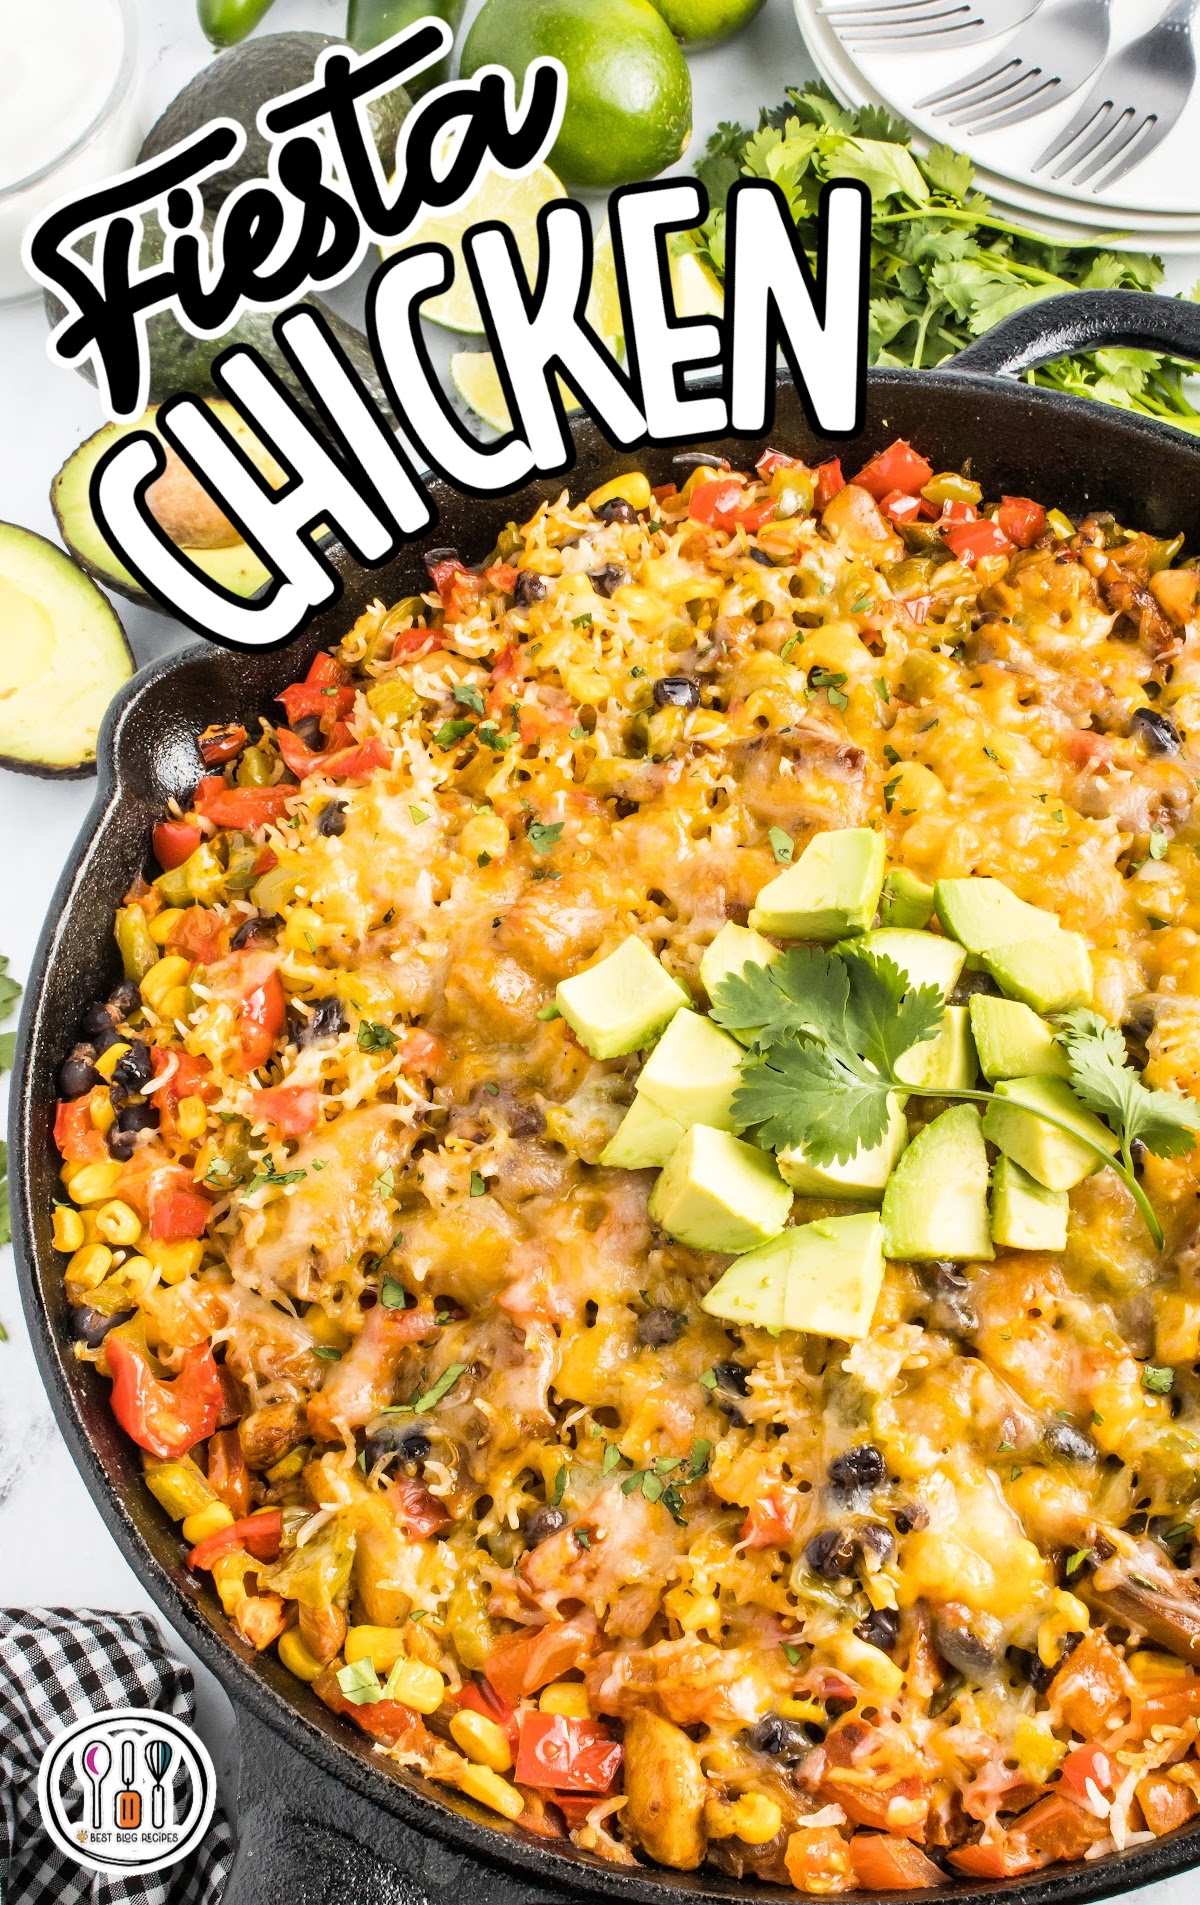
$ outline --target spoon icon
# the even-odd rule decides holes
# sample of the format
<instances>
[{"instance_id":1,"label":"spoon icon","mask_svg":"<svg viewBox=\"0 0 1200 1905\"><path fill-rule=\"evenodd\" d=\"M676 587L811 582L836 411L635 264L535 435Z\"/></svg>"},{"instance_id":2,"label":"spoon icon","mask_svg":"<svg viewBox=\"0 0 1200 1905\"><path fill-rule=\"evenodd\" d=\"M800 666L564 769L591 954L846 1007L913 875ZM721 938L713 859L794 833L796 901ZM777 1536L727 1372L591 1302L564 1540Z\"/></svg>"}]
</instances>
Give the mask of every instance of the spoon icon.
<instances>
[{"instance_id":1,"label":"spoon icon","mask_svg":"<svg viewBox=\"0 0 1200 1905\"><path fill-rule=\"evenodd\" d=\"M102 1741L95 1741L88 1746L82 1756L82 1766L91 1784L92 1798L92 1829L99 1832L102 1828L101 1789L112 1763L111 1749Z\"/></svg>"}]
</instances>

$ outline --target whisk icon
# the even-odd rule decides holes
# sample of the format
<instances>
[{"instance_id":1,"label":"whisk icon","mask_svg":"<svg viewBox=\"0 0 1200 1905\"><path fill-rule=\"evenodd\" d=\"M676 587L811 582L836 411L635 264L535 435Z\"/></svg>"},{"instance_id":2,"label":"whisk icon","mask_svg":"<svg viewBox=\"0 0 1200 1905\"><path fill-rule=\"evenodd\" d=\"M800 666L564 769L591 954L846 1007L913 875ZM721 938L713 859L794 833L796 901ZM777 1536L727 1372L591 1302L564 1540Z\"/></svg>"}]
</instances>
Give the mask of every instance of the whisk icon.
<instances>
[{"instance_id":1,"label":"whisk icon","mask_svg":"<svg viewBox=\"0 0 1200 1905\"><path fill-rule=\"evenodd\" d=\"M164 1779L173 1757L173 1748L164 1740L149 1740L144 1747L144 1757L153 1782L151 1796L151 1821L154 1829L160 1829L164 1826L165 1802Z\"/></svg>"}]
</instances>

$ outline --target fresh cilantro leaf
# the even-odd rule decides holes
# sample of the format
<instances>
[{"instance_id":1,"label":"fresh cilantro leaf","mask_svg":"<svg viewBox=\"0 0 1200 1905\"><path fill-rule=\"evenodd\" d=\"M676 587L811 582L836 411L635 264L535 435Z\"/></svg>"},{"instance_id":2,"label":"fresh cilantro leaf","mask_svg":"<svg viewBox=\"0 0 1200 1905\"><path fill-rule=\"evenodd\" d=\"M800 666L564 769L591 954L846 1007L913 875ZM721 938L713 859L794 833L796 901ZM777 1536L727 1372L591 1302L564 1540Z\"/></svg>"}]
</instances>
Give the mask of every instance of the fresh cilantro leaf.
<instances>
[{"instance_id":1,"label":"fresh cilantro leaf","mask_svg":"<svg viewBox=\"0 0 1200 1905\"><path fill-rule=\"evenodd\" d=\"M342 1667L335 1676L344 1696L356 1706L377 1703L384 1697L376 1670L369 1656Z\"/></svg>"},{"instance_id":2,"label":"fresh cilantro leaf","mask_svg":"<svg viewBox=\"0 0 1200 1905\"><path fill-rule=\"evenodd\" d=\"M1172 1367L1158 1367L1147 1364L1142 1366L1141 1381L1142 1388L1150 1393L1162 1395L1169 1394L1173 1388L1175 1372Z\"/></svg>"},{"instance_id":3,"label":"fresh cilantro leaf","mask_svg":"<svg viewBox=\"0 0 1200 1905\"><path fill-rule=\"evenodd\" d=\"M610 1443L606 1446L602 1462L602 1474L607 1475L619 1465L623 1458L619 1449L615 1443Z\"/></svg>"},{"instance_id":4,"label":"fresh cilantro leaf","mask_svg":"<svg viewBox=\"0 0 1200 1905\"><path fill-rule=\"evenodd\" d=\"M472 722L461 719L447 719L441 724L432 737L435 745L441 749L449 749L472 730Z\"/></svg>"},{"instance_id":5,"label":"fresh cilantro leaf","mask_svg":"<svg viewBox=\"0 0 1200 1905\"><path fill-rule=\"evenodd\" d=\"M800 1649L793 1645L785 1642L780 1644L790 1664L794 1667L800 1664L802 1657Z\"/></svg>"},{"instance_id":6,"label":"fresh cilantro leaf","mask_svg":"<svg viewBox=\"0 0 1200 1905\"><path fill-rule=\"evenodd\" d=\"M429 817L427 812L415 804L410 804L409 809L410 817L415 825L419 825L424 823Z\"/></svg>"},{"instance_id":7,"label":"fresh cilantro leaf","mask_svg":"<svg viewBox=\"0 0 1200 1905\"><path fill-rule=\"evenodd\" d=\"M368 1052L377 1051L391 1051L395 1049L397 1042L395 1034L389 1028L378 1022L363 1020L358 1027L357 1040L358 1048Z\"/></svg>"},{"instance_id":8,"label":"fresh cilantro leaf","mask_svg":"<svg viewBox=\"0 0 1200 1905\"><path fill-rule=\"evenodd\" d=\"M889 958L846 950L842 956L849 976L850 1006L847 1023L853 1048L877 1071L894 1079L896 1061L913 1046L935 1037L941 1027L945 1002L939 989L934 984L910 989L906 976Z\"/></svg>"},{"instance_id":9,"label":"fresh cilantro leaf","mask_svg":"<svg viewBox=\"0 0 1200 1905\"><path fill-rule=\"evenodd\" d=\"M531 846L536 853L543 854L550 852L558 843L561 837L565 822L543 823L535 821L530 823L528 830L528 838Z\"/></svg>"},{"instance_id":10,"label":"fresh cilantro leaf","mask_svg":"<svg viewBox=\"0 0 1200 1905\"><path fill-rule=\"evenodd\" d=\"M11 1069L14 1062L16 1031L0 1034L0 1073Z\"/></svg>"},{"instance_id":11,"label":"fresh cilantro leaf","mask_svg":"<svg viewBox=\"0 0 1200 1905\"><path fill-rule=\"evenodd\" d=\"M701 1373L698 1379L699 1383L711 1394L716 1389L718 1380L715 1369L710 1368Z\"/></svg>"},{"instance_id":12,"label":"fresh cilantro leaf","mask_svg":"<svg viewBox=\"0 0 1200 1905\"><path fill-rule=\"evenodd\" d=\"M486 1182L481 1173L477 1171L472 1171L470 1179L470 1189L469 1193L472 1198L483 1196L487 1190Z\"/></svg>"},{"instance_id":13,"label":"fresh cilantro leaf","mask_svg":"<svg viewBox=\"0 0 1200 1905\"><path fill-rule=\"evenodd\" d=\"M882 1141L888 1122L887 1101L888 1084L853 1053L838 1053L810 1038L785 1040L772 1046L766 1056L743 1067L742 1082L733 1098L733 1116L740 1131L755 1128L756 1142L772 1151L802 1145L814 1163L847 1162L861 1146L869 1150Z\"/></svg>"},{"instance_id":14,"label":"fresh cilantro leaf","mask_svg":"<svg viewBox=\"0 0 1200 1905\"><path fill-rule=\"evenodd\" d=\"M582 1550L590 1549L592 1540L591 1531L583 1527L577 1526L573 1531L573 1538L577 1547Z\"/></svg>"},{"instance_id":15,"label":"fresh cilantro leaf","mask_svg":"<svg viewBox=\"0 0 1200 1905\"><path fill-rule=\"evenodd\" d=\"M1071 1087L1087 1108L1110 1121L1120 1139L1126 1162L1133 1143L1140 1142L1158 1158L1183 1157L1194 1148L1200 1133L1200 1107L1180 1094L1147 1088L1129 1062L1124 1040L1119 1030L1089 1011L1081 1010L1064 1016L1060 1023L1059 1040L1067 1052Z\"/></svg>"},{"instance_id":16,"label":"fresh cilantro leaf","mask_svg":"<svg viewBox=\"0 0 1200 1905\"><path fill-rule=\"evenodd\" d=\"M551 1497L551 1505L557 1507L562 1501L569 1475L568 1465L564 1464L558 1469Z\"/></svg>"},{"instance_id":17,"label":"fresh cilantro leaf","mask_svg":"<svg viewBox=\"0 0 1200 1905\"><path fill-rule=\"evenodd\" d=\"M386 1278L382 1285L380 1299L384 1307L390 1309L405 1309L407 1300L405 1289L399 1282L392 1278Z\"/></svg>"},{"instance_id":18,"label":"fresh cilantro leaf","mask_svg":"<svg viewBox=\"0 0 1200 1905\"><path fill-rule=\"evenodd\" d=\"M0 1019L7 1017L15 1000L21 996L23 989L22 985L7 974L8 957L0 954Z\"/></svg>"},{"instance_id":19,"label":"fresh cilantro leaf","mask_svg":"<svg viewBox=\"0 0 1200 1905\"><path fill-rule=\"evenodd\" d=\"M765 1047L797 1031L844 1038L850 985L845 965L836 955L822 948L795 947L767 968L750 962L740 972L730 974L715 988L711 1016L725 1030L753 1034L755 1046Z\"/></svg>"},{"instance_id":20,"label":"fresh cilantro leaf","mask_svg":"<svg viewBox=\"0 0 1200 1905\"><path fill-rule=\"evenodd\" d=\"M11 1220L7 1166L7 1144L0 1140L0 1246L11 1243Z\"/></svg>"},{"instance_id":21,"label":"fresh cilantro leaf","mask_svg":"<svg viewBox=\"0 0 1200 1905\"><path fill-rule=\"evenodd\" d=\"M395 1184L395 1175L393 1166L389 1166L377 1176L374 1182L374 1189L380 1198L388 1198L394 1196Z\"/></svg>"},{"instance_id":22,"label":"fresh cilantro leaf","mask_svg":"<svg viewBox=\"0 0 1200 1905\"><path fill-rule=\"evenodd\" d=\"M420 1414L428 1412L441 1401L468 1367L465 1363L451 1363L432 1387L415 1400L412 1406L415 1413Z\"/></svg>"},{"instance_id":23,"label":"fresh cilantro leaf","mask_svg":"<svg viewBox=\"0 0 1200 1905\"><path fill-rule=\"evenodd\" d=\"M459 704L469 708L476 714L481 715L485 712L483 700L479 688L473 684L460 682L455 685L453 691L454 700Z\"/></svg>"}]
</instances>

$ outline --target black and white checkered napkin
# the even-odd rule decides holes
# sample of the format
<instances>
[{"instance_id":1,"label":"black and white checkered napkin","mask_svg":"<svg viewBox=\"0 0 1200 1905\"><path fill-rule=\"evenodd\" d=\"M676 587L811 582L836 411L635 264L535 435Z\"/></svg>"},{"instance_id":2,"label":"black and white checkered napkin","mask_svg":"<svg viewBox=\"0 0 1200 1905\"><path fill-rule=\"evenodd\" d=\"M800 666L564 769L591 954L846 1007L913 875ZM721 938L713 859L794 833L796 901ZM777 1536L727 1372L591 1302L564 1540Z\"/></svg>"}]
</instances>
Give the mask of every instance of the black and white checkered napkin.
<instances>
[{"instance_id":1,"label":"black and white checkered napkin","mask_svg":"<svg viewBox=\"0 0 1200 1905\"><path fill-rule=\"evenodd\" d=\"M0 1610L0 1905L217 1905L232 1861L232 1834L219 1809L196 1855L152 1876L122 1876L97 1873L74 1863L56 1849L42 1828L37 1799L38 1768L49 1741L73 1721L110 1708L145 1706L192 1723L196 1711L191 1669L171 1656L156 1625L143 1614L51 1610Z\"/></svg>"}]
</instances>

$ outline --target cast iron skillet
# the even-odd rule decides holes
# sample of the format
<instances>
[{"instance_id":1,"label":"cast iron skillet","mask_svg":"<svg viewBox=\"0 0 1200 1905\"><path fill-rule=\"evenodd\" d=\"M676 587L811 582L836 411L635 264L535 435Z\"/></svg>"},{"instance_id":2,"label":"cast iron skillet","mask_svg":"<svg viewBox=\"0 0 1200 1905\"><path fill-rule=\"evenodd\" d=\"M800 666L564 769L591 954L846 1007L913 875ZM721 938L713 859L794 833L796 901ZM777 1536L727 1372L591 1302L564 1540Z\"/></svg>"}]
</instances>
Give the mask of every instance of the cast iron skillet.
<instances>
[{"instance_id":1,"label":"cast iron skillet","mask_svg":"<svg viewBox=\"0 0 1200 1905\"><path fill-rule=\"evenodd\" d=\"M87 1484L122 1551L166 1617L224 1684L237 1709L243 1738L239 1853L225 1905L442 1905L468 1897L482 1905L541 1905L602 1895L654 1905L740 1898L796 1901L792 1892L712 1875L616 1867L509 1826L463 1799L391 1767L272 1658L256 1656L231 1633L212 1589L186 1572L178 1534L144 1487L136 1454L111 1417L107 1385L71 1355L61 1260L50 1244L50 1214L59 1183L51 1136L56 1068L74 1040L81 1010L119 978L110 925L116 903L146 862L150 828L168 797L189 795L200 771L193 738L204 725L272 709L272 697L379 595L387 602L425 586L422 548L455 544L469 563L485 557L506 520L523 520L563 483L535 482L514 497L480 504L432 483L441 517L432 535L379 572L365 573L339 551L345 594L290 650L235 655L201 643L141 673L109 713L101 739L97 801L58 888L28 983L15 1069L11 1137L15 1239L29 1328L59 1423ZM1165 425L1013 382L1011 374L1064 353L1105 343L1157 347L1200 362L1200 309L1161 298L1127 292L1060 297L1016 315L939 373L872 372L862 439L837 447L849 471L898 436L908 437L941 469L971 461L988 494L1029 494L1079 515L1089 506L1111 508L1121 521L1164 535L1183 530L1192 549L1200 549L1200 443ZM1000 1885L952 1881L940 1895L977 1904L1001 1895L1025 1905L1066 1905L1161 1879L1200 1862L1200 1825L1118 1856ZM646 468L655 484L672 478L670 449L616 453L590 421L576 423L577 464L569 483L577 496L624 469ZM791 384L781 379L770 442L818 462L831 452L808 428ZM711 447L744 468L764 445L731 438Z\"/></svg>"}]
</instances>

